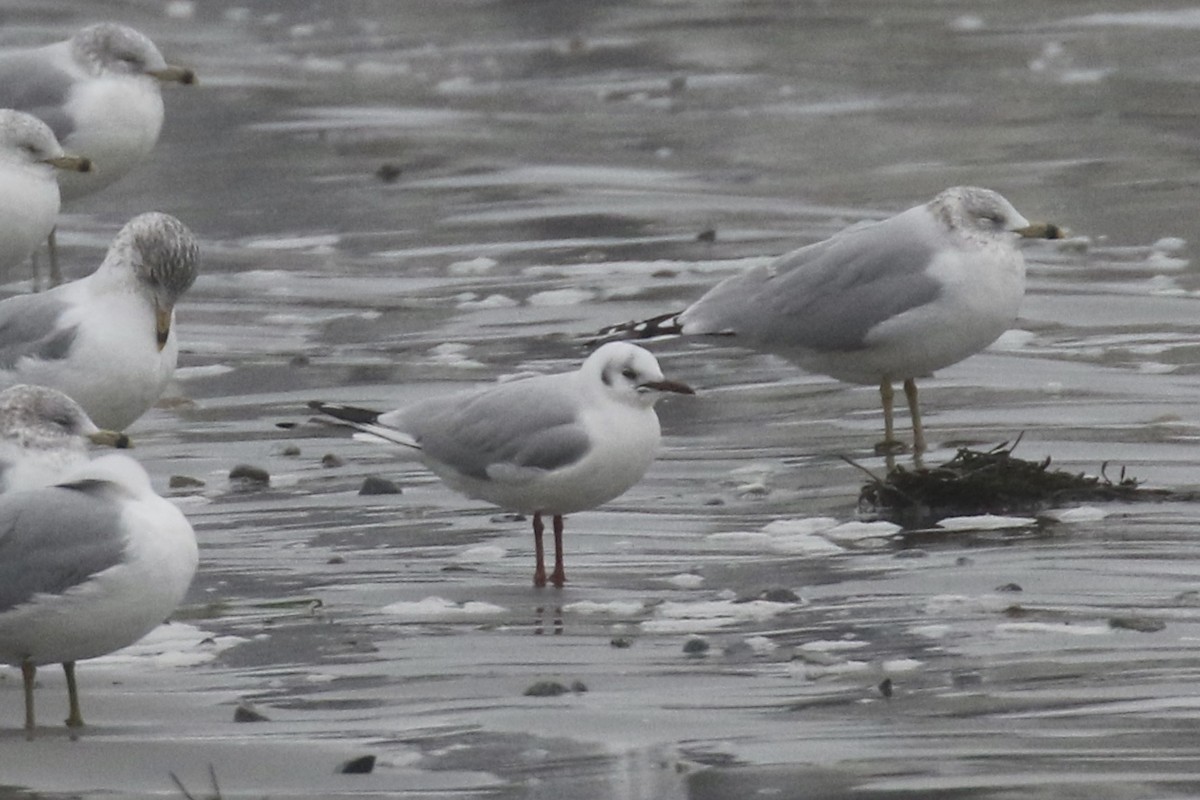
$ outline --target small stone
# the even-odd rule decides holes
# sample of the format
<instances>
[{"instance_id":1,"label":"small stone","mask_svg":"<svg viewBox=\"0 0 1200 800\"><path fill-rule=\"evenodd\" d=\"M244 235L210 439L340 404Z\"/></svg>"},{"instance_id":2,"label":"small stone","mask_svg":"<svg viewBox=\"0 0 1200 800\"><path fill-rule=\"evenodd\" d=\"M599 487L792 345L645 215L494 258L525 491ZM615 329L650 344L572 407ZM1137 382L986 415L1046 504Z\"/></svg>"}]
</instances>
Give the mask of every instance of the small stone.
<instances>
[{"instance_id":1,"label":"small stone","mask_svg":"<svg viewBox=\"0 0 1200 800\"><path fill-rule=\"evenodd\" d=\"M701 637L692 637L687 640L683 647L683 652L690 656L698 656L706 654L710 650L710 645L708 641Z\"/></svg>"},{"instance_id":2,"label":"small stone","mask_svg":"<svg viewBox=\"0 0 1200 800\"><path fill-rule=\"evenodd\" d=\"M537 697L551 697L563 695L571 691L564 685L556 681L546 680L544 681L539 681L529 686L524 692L524 696Z\"/></svg>"},{"instance_id":3,"label":"small stone","mask_svg":"<svg viewBox=\"0 0 1200 800\"><path fill-rule=\"evenodd\" d=\"M697 241L705 243L711 243L716 241L717 237L717 231L713 228L709 228L700 232L696 237Z\"/></svg>"},{"instance_id":4,"label":"small stone","mask_svg":"<svg viewBox=\"0 0 1200 800\"><path fill-rule=\"evenodd\" d=\"M795 592L786 588L778 587L765 590L759 594L759 599L771 602L784 603L800 602L801 598Z\"/></svg>"},{"instance_id":5,"label":"small stone","mask_svg":"<svg viewBox=\"0 0 1200 800\"><path fill-rule=\"evenodd\" d=\"M293 444L284 446L280 451L280 455L284 457L297 457L301 455L301 450L299 446Z\"/></svg>"},{"instance_id":6,"label":"small stone","mask_svg":"<svg viewBox=\"0 0 1200 800\"><path fill-rule=\"evenodd\" d=\"M289 366L296 367L310 366L310 360L308 356L301 354L293 356L289 359Z\"/></svg>"},{"instance_id":7,"label":"small stone","mask_svg":"<svg viewBox=\"0 0 1200 800\"><path fill-rule=\"evenodd\" d=\"M346 559L344 557L339 555L336 555L329 558L326 563L329 565L342 565L346 563Z\"/></svg>"},{"instance_id":8,"label":"small stone","mask_svg":"<svg viewBox=\"0 0 1200 800\"><path fill-rule=\"evenodd\" d=\"M392 481L378 476L368 476L364 480L358 494L361 495L375 495L402 494L402 489Z\"/></svg>"},{"instance_id":9,"label":"small stone","mask_svg":"<svg viewBox=\"0 0 1200 800\"><path fill-rule=\"evenodd\" d=\"M621 649L630 648L633 643L632 639L628 637L615 637L610 640L610 646L614 648Z\"/></svg>"},{"instance_id":10,"label":"small stone","mask_svg":"<svg viewBox=\"0 0 1200 800\"><path fill-rule=\"evenodd\" d=\"M234 722L239 723L262 722L269 721L269 718L260 712L250 702L242 702L236 707L234 715Z\"/></svg>"},{"instance_id":11,"label":"small stone","mask_svg":"<svg viewBox=\"0 0 1200 800\"><path fill-rule=\"evenodd\" d=\"M234 467L230 472L229 477L234 492L250 492L267 488L270 484L270 475L265 469L243 464Z\"/></svg>"},{"instance_id":12,"label":"small stone","mask_svg":"<svg viewBox=\"0 0 1200 800\"><path fill-rule=\"evenodd\" d=\"M1023 588L1019 584L1013 583L1009 583L996 587L996 592L1015 593L1022 592Z\"/></svg>"},{"instance_id":13,"label":"small stone","mask_svg":"<svg viewBox=\"0 0 1200 800\"><path fill-rule=\"evenodd\" d=\"M343 774L369 774L373 771L376 761L376 756L372 755L364 755L344 762L337 768L337 772Z\"/></svg>"},{"instance_id":14,"label":"small stone","mask_svg":"<svg viewBox=\"0 0 1200 800\"><path fill-rule=\"evenodd\" d=\"M335 468L344 466L345 462L342 458L332 453L327 453L322 457L321 462L322 466L326 468Z\"/></svg>"},{"instance_id":15,"label":"small stone","mask_svg":"<svg viewBox=\"0 0 1200 800\"><path fill-rule=\"evenodd\" d=\"M393 183L401 176L402 170L400 166L392 163L384 163L377 169L375 174L378 179L386 183Z\"/></svg>"},{"instance_id":16,"label":"small stone","mask_svg":"<svg viewBox=\"0 0 1200 800\"><path fill-rule=\"evenodd\" d=\"M199 488L205 486L205 481L188 476L178 475L174 475L169 478L168 487L171 489L178 489Z\"/></svg>"},{"instance_id":17,"label":"small stone","mask_svg":"<svg viewBox=\"0 0 1200 800\"><path fill-rule=\"evenodd\" d=\"M1110 617L1109 624L1112 629L1129 630L1145 633L1151 633L1163 630L1166 626L1166 621L1157 618L1137 616Z\"/></svg>"},{"instance_id":18,"label":"small stone","mask_svg":"<svg viewBox=\"0 0 1200 800\"><path fill-rule=\"evenodd\" d=\"M713 497L708 499L704 501L704 506L721 506L725 505L725 500L721 498L717 497Z\"/></svg>"},{"instance_id":19,"label":"small stone","mask_svg":"<svg viewBox=\"0 0 1200 800\"><path fill-rule=\"evenodd\" d=\"M890 699L893 695L893 683L891 678L886 678L878 684L878 689L883 697Z\"/></svg>"},{"instance_id":20,"label":"small stone","mask_svg":"<svg viewBox=\"0 0 1200 800\"><path fill-rule=\"evenodd\" d=\"M586 693L588 691L588 687L581 681L577 680L573 681L570 688L573 693L578 694Z\"/></svg>"}]
</instances>

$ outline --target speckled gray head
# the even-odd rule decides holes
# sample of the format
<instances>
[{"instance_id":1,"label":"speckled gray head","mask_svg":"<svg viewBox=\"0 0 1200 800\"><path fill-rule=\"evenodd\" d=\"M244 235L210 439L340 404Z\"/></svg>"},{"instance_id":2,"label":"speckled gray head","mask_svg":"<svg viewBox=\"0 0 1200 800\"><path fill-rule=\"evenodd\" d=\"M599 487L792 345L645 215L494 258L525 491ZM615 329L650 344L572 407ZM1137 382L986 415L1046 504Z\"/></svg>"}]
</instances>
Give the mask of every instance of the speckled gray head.
<instances>
[{"instance_id":1,"label":"speckled gray head","mask_svg":"<svg viewBox=\"0 0 1200 800\"><path fill-rule=\"evenodd\" d=\"M0 159L10 163L33 164L44 164L48 167L86 172L92 167L87 159L65 154L53 131L40 119L24 112L8 109L0 109Z\"/></svg>"},{"instance_id":2,"label":"speckled gray head","mask_svg":"<svg viewBox=\"0 0 1200 800\"><path fill-rule=\"evenodd\" d=\"M192 232L175 217L159 212L147 212L133 218L120 231L109 248L104 264L119 269L122 263L128 264L138 285L151 301L155 309L158 344L161 351L169 336L173 310L178 300L193 283L197 274L199 254L198 244Z\"/></svg>"},{"instance_id":3,"label":"speckled gray head","mask_svg":"<svg viewBox=\"0 0 1200 800\"><path fill-rule=\"evenodd\" d=\"M43 449L63 446L68 440L92 436L100 431L80 406L63 392L47 387L19 384L0 392L0 438L14 443L23 448Z\"/></svg>"},{"instance_id":4,"label":"speckled gray head","mask_svg":"<svg viewBox=\"0 0 1200 800\"><path fill-rule=\"evenodd\" d=\"M89 74L100 75L106 72L133 75L147 75L163 81L175 81L186 84L195 83L195 74L189 69L169 65L153 42L140 32L127 26L111 23L101 23L81 29L71 39L71 50L74 58Z\"/></svg>"},{"instance_id":5,"label":"speckled gray head","mask_svg":"<svg viewBox=\"0 0 1200 800\"><path fill-rule=\"evenodd\" d=\"M958 186L941 191L929 204L930 209L949 229L975 238L996 236L1004 233L1015 234L1024 238L1061 238L1062 232L1058 227L1047 223L1032 223L1016 210L1009 201L997 192L980 187Z\"/></svg>"}]
</instances>

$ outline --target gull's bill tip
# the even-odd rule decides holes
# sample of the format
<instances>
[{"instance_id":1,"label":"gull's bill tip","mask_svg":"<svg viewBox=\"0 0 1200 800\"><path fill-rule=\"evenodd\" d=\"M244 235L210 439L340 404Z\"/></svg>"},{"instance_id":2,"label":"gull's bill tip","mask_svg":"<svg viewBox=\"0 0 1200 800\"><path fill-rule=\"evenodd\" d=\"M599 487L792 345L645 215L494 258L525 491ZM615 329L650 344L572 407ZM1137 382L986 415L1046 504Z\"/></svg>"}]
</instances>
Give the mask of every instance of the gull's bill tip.
<instances>
[{"instance_id":1,"label":"gull's bill tip","mask_svg":"<svg viewBox=\"0 0 1200 800\"><path fill-rule=\"evenodd\" d=\"M158 351L162 351L166 345L169 338L172 318L172 310L159 308L155 310L156 324L156 334Z\"/></svg>"},{"instance_id":2,"label":"gull's bill tip","mask_svg":"<svg viewBox=\"0 0 1200 800\"><path fill-rule=\"evenodd\" d=\"M1066 232L1059 226L1053 223L1045 222L1036 222L1013 231L1023 238L1048 239L1061 239L1066 237Z\"/></svg>"},{"instance_id":3,"label":"gull's bill tip","mask_svg":"<svg viewBox=\"0 0 1200 800\"><path fill-rule=\"evenodd\" d=\"M162 69L151 70L146 73L162 82L176 82L185 85L195 85L198 81L195 73L192 69L173 65L170 65Z\"/></svg>"},{"instance_id":4,"label":"gull's bill tip","mask_svg":"<svg viewBox=\"0 0 1200 800\"><path fill-rule=\"evenodd\" d=\"M99 446L110 447L117 449L127 449L133 446L129 437L123 432L115 431L104 429L100 429L88 435L88 439L94 444Z\"/></svg>"},{"instance_id":5,"label":"gull's bill tip","mask_svg":"<svg viewBox=\"0 0 1200 800\"><path fill-rule=\"evenodd\" d=\"M45 162L56 168L68 171L72 171L84 173L90 172L92 168L92 164L91 160L85 157L72 155L64 155L45 159Z\"/></svg>"},{"instance_id":6,"label":"gull's bill tip","mask_svg":"<svg viewBox=\"0 0 1200 800\"><path fill-rule=\"evenodd\" d=\"M689 395L694 395L695 391L689 386L681 382L670 380L662 380L643 383L638 386L657 391L664 392L670 392Z\"/></svg>"}]
</instances>

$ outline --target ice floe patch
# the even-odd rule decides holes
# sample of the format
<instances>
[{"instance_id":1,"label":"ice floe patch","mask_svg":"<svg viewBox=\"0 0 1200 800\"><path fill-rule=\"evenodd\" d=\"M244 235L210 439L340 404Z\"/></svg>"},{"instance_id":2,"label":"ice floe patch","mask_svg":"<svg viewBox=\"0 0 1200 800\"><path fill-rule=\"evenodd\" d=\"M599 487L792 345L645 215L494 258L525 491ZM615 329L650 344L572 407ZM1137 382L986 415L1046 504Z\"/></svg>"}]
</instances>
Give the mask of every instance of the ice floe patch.
<instances>
[{"instance_id":1,"label":"ice floe patch","mask_svg":"<svg viewBox=\"0 0 1200 800\"><path fill-rule=\"evenodd\" d=\"M472 259L454 262L447 267L448 272L452 275L461 276L476 276L486 274L495 268L499 262L495 259L481 256Z\"/></svg>"},{"instance_id":2,"label":"ice floe patch","mask_svg":"<svg viewBox=\"0 0 1200 800\"><path fill-rule=\"evenodd\" d=\"M833 555L851 548L877 547L886 544L888 538L900 530L900 526L886 521L840 523L830 516L774 520L765 525L761 531L736 531L710 534L704 538L709 545L721 549L751 552L768 552L809 555Z\"/></svg>"},{"instance_id":3,"label":"ice floe patch","mask_svg":"<svg viewBox=\"0 0 1200 800\"><path fill-rule=\"evenodd\" d=\"M646 610L646 605L643 601L635 600L601 602L597 601L579 601L566 604L562 607L563 613L572 613L584 615L608 615L622 617L628 617L640 615Z\"/></svg>"},{"instance_id":4,"label":"ice floe patch","mask_svg":"<svg viewBox=\"0 0 1200 800\"><path fill-rule=\"evenodd\" d=\"M1063 523L1071 523L1092 522L1105 519L1110 513L1106 510L1093 506L1081 506L1067 509L1054 509L1044 512L1041 516Z\"/></svg>"},{"instance_id":5,"label":"ice floe patch","mask_svg":"<svg viewBox=\"0 0 1200 800\"><path fill-rule=\"evenodd\" d=\"M472 348L469 344L458 342L446 342L431 348L428 352L428 359L433 363L459 368L482 368L484 364L465 355Z\"/></svg>"},{"instance_id":6,"label":"ice floe patch","mask_svg":"<svg viewBox=\"0 0 1200 800\"><path fill-rule=\"evenodd\" d=\"M681 602L668 601L654 607L654 618L641 623L642 630L649 633L692 633L716 630L740 624L766 621L795 609L797 604L762 600L740 601L720 599L711 601Z\"/></svg>"},{"instance_id":7,"label":"ice floe patch","mask_svg":"<svg viewBox=\"0 0 1200 800\"><path fill-rule=\"evenodd\" d=\"M465 548L455 556L456 560L463 563L492 563L500 561L506 557L507 552L504 547L496 545L479 545Z\"/></svg>"},{"instance_id":8,"label":"ice floe patch","mask_svg":"<svg viewBox=\"0 0 1200 800\"><path fill-rule=\"evenodd\" d=\"M416 601L399 601L383 607L382 612L398 619L410 622L444 622L467 621L492 617L509 611L505 607L482 601L469 601L457 603L435 595Z\"/></svg>"},{"instance_id":9,"label":"ice floe patch","mask_svg":"<svg viewBox=\"0 0 1200 800\"><path fill-rule=\"evenodd\" d=\"M1036 518L983 514L978 515L951 517L944 518L935 524L939 527L949 531L965 531L998 530L1036 526L1037 522Z\"/></svg>"},{"instance_id":10,"label":"ice floe patch","mask_svg":"<svg viewBox=\"0 0 1200 800\"><path fill-rule=\"evenodd\" d=\"M135 643L109 654L90 660L89 664L93 663L107 666L139 664L150 664L162 667L181 667L192 666L212 661L222 652L248 639L236 636L215 636L191 624L182 622L172 622L157 627Z\"/></svg>"}]
</instances>

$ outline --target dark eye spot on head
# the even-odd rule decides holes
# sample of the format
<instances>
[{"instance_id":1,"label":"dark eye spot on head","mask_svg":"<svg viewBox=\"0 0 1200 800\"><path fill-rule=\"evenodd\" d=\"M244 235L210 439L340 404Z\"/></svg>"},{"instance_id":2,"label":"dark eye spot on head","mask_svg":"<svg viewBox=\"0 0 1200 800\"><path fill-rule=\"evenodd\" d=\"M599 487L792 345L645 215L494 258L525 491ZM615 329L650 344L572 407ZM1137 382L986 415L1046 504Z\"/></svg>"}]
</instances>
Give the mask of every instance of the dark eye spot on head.
<instances>
[{"instance_id":1,"label":"dark eye spot on head","mask_svg":"<svg viewBox=\"0 0 1200 800\"><path fill-rule=\"evenodd\" d=\"M627 367L621 371L622 376L628 380L632 381L637 378L637 374L636 370L631 367Z\"/></svg>"},{"instance_id":2,"label":"dark eye spot on head","mask_svg":"<svg viewBox=\"0 0 1200 800\"><path fill-rule=\"evenodd\" d=\"M601 374L601 378L602 382L605 386L611 386L612 382L611 369L604 369Z\"/></svg>"}]
</instances>

